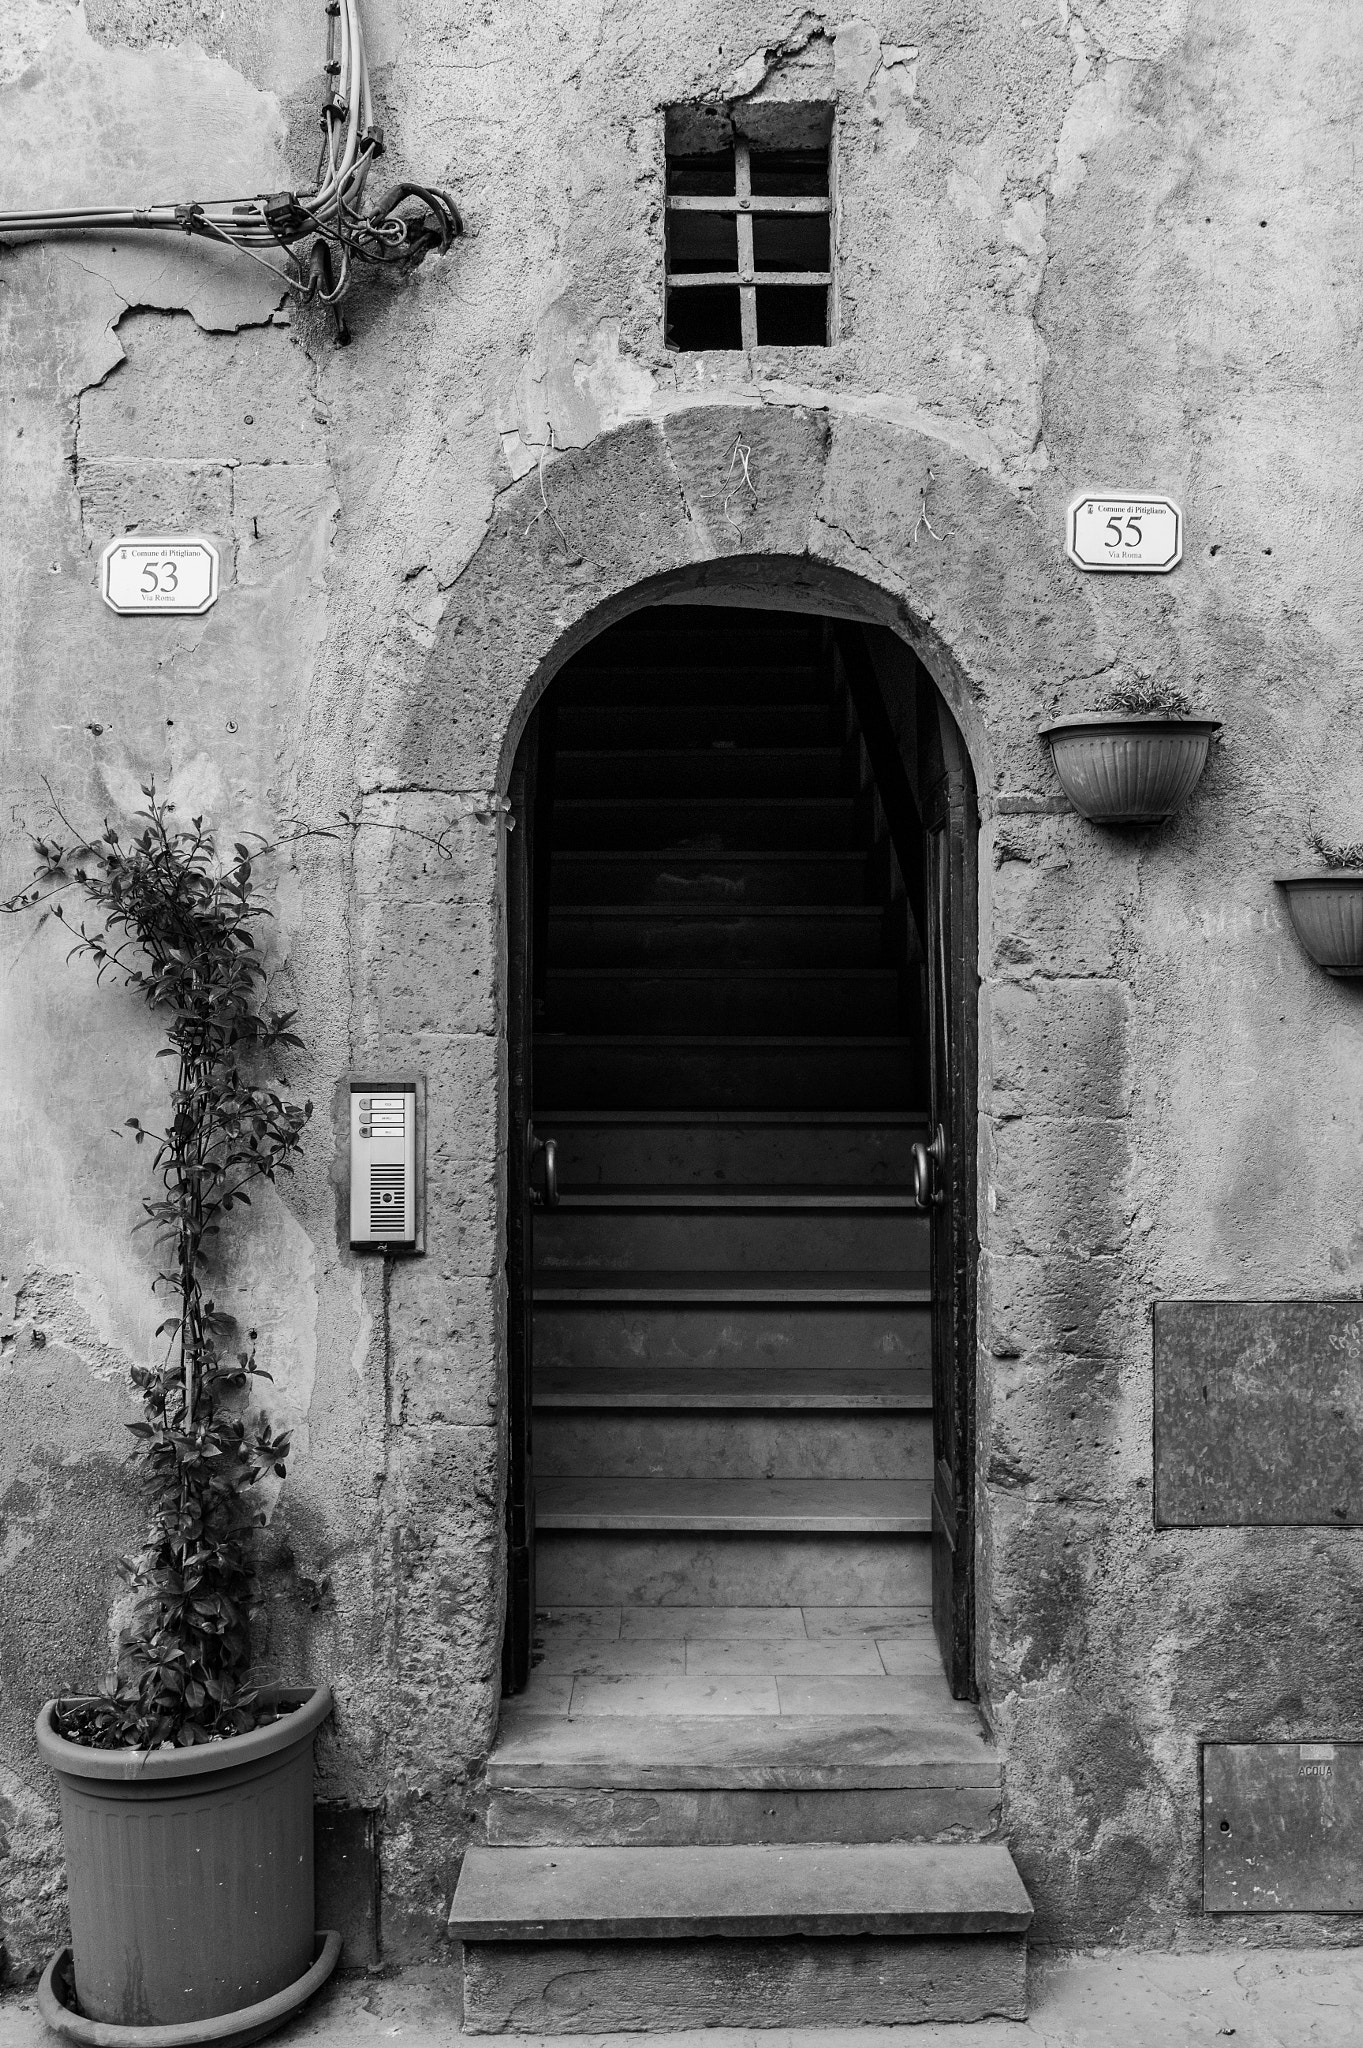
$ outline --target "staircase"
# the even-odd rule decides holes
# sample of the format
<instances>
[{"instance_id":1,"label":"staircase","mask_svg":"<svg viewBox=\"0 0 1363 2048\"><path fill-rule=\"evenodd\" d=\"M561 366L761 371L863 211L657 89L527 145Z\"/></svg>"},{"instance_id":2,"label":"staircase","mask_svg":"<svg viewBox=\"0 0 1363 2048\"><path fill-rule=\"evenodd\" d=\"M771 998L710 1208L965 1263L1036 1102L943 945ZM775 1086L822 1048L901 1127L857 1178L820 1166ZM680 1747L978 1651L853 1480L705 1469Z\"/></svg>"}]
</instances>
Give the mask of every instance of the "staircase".
<instances>
[{"instance_id":1,"label":"staircase","mask_svg":"<svg viewBox=\"0 0 1363 2048\"><path fill-rule=\"evenodd\" d=\"M467 1854L450 1926L464 1941L466 2028L534 2032L972 2018L1023 2012L1028 1899L997 1832L1002 1774L974 1707L951 1700L930 1626L931 1357L928 1225L909 1195L909 1146L923 1133L920 998L897 871L823 625L797 616L678 608L643 613L578 656L557 685L547 961L535 1048L535 1126L557 1142L560 1203L535 1217L534 1307L538 1661L525 1695L508 1703L489 1767L488 1844Z\"/></svg>"}]
</instances>

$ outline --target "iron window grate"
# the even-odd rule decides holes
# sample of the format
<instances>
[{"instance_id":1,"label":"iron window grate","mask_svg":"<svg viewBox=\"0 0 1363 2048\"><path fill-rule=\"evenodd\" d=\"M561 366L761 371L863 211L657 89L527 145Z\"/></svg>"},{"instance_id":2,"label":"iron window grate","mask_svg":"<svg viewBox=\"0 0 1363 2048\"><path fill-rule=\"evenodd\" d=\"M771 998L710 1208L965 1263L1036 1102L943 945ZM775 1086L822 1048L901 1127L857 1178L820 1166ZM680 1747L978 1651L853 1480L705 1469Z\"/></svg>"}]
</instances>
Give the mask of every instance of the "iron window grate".
<instances>
[{"instance_id":1,"label":"iron window grate","mask_svg":"<svg viewBox=\"0 0 1363 2048\"><path fill-rule=\"evenodd\" d=\"M820 147L783 147L734 133L726 147L697 151L669 150L667 169L667 341L680 350L729 347L747 351L766 343L827 345L832 281L830 155L826 140Z\"/></svg>"}]
</instances>

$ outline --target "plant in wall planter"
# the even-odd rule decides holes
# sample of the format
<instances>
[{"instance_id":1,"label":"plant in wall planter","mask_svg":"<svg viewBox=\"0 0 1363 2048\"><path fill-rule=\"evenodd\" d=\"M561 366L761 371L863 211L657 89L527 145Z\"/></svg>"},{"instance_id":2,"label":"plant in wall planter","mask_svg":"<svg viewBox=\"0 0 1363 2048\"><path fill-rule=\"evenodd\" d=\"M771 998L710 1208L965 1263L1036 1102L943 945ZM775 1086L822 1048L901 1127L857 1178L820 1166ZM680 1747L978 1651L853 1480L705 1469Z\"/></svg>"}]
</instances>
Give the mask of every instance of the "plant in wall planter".
<instances>
[{"instance_id":1,"label":"plant in wall planter","mask_svg":"<svg viewBox=\"0 0 1363 2048\"><path fill-rule=\"evenodd\" d=\"M1079 815L1102 824L1152 824L1178 812L1201 778L1219 722L1196 716L1186 698L1177 692L1131 688L1114 692L1107 709L1060 718L1041 729L1066 796Z\"/></svg>"},{"instance_id":2,"label":"plant in wall planter","mask_svg":"<svg viewBox=\"0 0 1363 2048\"><path fill-rule=\"evenodd\" d=\"M260 1479L284 1473L290 1444L246 1404L259 1370L251 1340L236 1349L234 1325L204 1291L223 1231L255 1185L291 1171L312 1106L292 1101L259 1076L275 1055L299 1044L289 1016L266 1012L258 930L267 916L246 844L223 855L201 819L182 828L152 787L130 838L109 826L94 844L38 843L38 883L6 907L51 913L73 927L61 898L75 891L85 900L72 951L138 994L165 1030L161 1053L174 1077L167 1120L158 1132L129 1116L126 1127L150 1155L156 1191L143 1204L160 1259L156 1285L168 1302L162 1362L133 1371L142 1417L130 1425L150 1522L142 1554L123 1565L136 1597L114 1676L97 1693L48 1701L37 1719L38 1748L58 1777L73 1942L47 1965L39 2005L49 2026L93 2048L255 2040L292 2014L333 1971L340 1937L314 1931L312 1739L332 1707L328 1687L256 1687L251 1680L250 1616Z\"/></svg>"},{"instance_id":3,"label":"plant in wall planter","mask_svg":"<svg viewBox=\"0 0 1363 2048\"><path fill-rule=\"evenodd\" d=\"M1298 937L1310 957L1330 975L1341 978L1363 977L1363 843L1335 844L1312 832L1311 843L1324 864L1322 869L1311 873L1275 878L1286 896L1289 913Z\"/></svg>"}]
</instances>

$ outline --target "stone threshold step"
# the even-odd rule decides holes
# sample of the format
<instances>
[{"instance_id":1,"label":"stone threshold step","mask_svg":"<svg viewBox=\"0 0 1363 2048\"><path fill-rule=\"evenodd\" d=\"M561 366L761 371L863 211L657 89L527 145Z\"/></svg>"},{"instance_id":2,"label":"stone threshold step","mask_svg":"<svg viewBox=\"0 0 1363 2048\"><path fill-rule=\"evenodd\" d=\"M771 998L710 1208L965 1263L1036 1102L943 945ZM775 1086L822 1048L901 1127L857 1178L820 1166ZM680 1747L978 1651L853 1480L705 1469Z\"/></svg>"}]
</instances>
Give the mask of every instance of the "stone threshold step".
<instances>
[{"instance_id":1,"label":"stone threshold step","mask_svg":"<svg viewBox=\"0 0 1363 2048\"><path fill-rule=\"evenodd\" d=\"M937 1845L907 1844L797 1845L792 1846L471 1848L465 1857L450 1913L449 1932L468 1943L766 1937L1025 1935L1033 1917L1031 1903L1007 1848L1001 1844Z\"/></svg>"},{"instance_id":2,"label":"stone threshold step","mask_svg":"<svg viewBox=\"0 0 1363 2048\"><path fill-rule=\"evenodd\" d=\"M856 1410L931 1412L931 1375L927 1369L891 1365L866 1367L678 1366L666 1364L655 1367L605 1366L540 1366L535 1368L533 1401L536 1409L717 1410L765 1411Z\"/></svg>"},{"instance_id":3,"label":"stone threshold step","mask_svg":"<svg viewBox=\"0 0 1363 2048\"><path fill-rule=\"evenodd\" d=\"M498 1735L487 1763L487 1783L493 1789L544 1787L662 1791L769 1790L792 1791L1001 1787L1004 1775L998 1751L987 1739L976 1708L945 1698L916 1718L874 1719L850 1715L578 1717L537 1713L517 1702L504 1702Z\"/></svg>"},{"instance_id":4,"label":"stone threshold step","mask_svg":"<svg viewBox=\"0 0 1363 2048\"><path fill-rule=\"evenodd\" d=\"M920 1535L931 1533L931 1484L926 1481L877 1480L624 1478L589 1475L542 1478L536 1488L536 1525L541 1530L657 1530Z\"/></svg>"}]
</instances>

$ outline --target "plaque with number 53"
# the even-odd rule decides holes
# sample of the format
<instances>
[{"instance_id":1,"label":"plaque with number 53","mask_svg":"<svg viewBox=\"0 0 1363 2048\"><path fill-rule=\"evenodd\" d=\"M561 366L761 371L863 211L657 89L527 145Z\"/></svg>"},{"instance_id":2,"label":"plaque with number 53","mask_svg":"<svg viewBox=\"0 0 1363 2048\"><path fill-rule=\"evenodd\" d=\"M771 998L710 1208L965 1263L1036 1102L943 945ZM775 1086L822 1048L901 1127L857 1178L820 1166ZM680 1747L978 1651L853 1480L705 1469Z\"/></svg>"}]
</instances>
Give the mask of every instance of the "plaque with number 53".
<instances>
[{"instance_id":1,"label":"plaque with number 53","mask_svg":"<svg viewBox=\"0 0 1363 2048\"><path fill-rule=\"evenodd\" d=\"M219 556L215 543L198 536L161 536L134 534L108 543L101 559L101 594L111 609L121 614L203 614L212 606L218 596Z\"/></svg>"}]
</instances>

